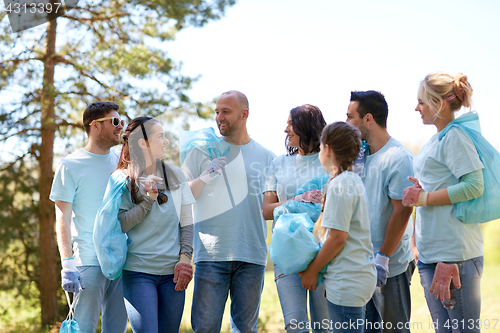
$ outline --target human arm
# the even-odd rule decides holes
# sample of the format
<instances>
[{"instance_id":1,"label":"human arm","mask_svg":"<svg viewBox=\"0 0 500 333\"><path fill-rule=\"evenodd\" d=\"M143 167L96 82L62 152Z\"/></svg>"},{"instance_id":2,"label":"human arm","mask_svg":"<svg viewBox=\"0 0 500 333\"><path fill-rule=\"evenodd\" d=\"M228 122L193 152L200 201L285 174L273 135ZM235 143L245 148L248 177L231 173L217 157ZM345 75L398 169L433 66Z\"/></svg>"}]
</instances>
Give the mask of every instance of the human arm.
<instances>
[{"instance_id":1,"label":"human arm","mask_svg":"<svg viewBox=\"0 0 500 333\"><path fill-rule=\"evenodd\" d=\"M128 210L120 210L118 216L123 234L127 232L142 221L145 217L148 212L152 209L152 205L156 201L149 196L144 196L142 201L138 204Z\"/></svg>"},{"instance_id":2,"label":"human arm","mask_svg":"<svg viewBox=\"0 0 500 333\"><path fill-rule=\"evenodd\" d=\"M206 185L214 179L222 174L226 164L226 157L213 158L210 162L210 166L209 164L204 172L197 178L189 182L189 185L194 198L197 199L202 192Z\"/></svg>"},{"instance_id":3,"label":"human arm","mask_svg":"<svg viewBox=\"0 0 500 333\"><path fill-rule=\"evenodd\" d=\"M408 206L416 206L439 205L453 204L460 202L474 199L482 195L484 190L484 182L482 170L476 170L467 174L466 174L459 178L459 183L433 192L425 192L420 185L416 185L406 188L403 200L404 204ZM418 184L418 180L410 176L411 180L414 184Z\"/></svg>"},{"instance_id":4,"label":"human arm","mask_svg":"<svg viewBox=\"0 0 500 333\"><path fill-rule=\"evenodd\" d=\"M416 245L415 232L415 227L414 227L412 236L411 241L411 245L410 243L412 253L414 258L416 264L418 261L419 253Z\"/></svg>"},{"instance_id":5,"label":"human arm","mask_svg":"<svg viewBox=\"0 0 500 333\"><path fill-rule=\"evenodd\" d=\"M61 258L61 262L62 266L61 275L62 286L63 290L70 292L76 292L81 289L84 290L85 288L81 275L77 269L74 260L71 247L71 227L72 203L58 200L55 201L56 217L56 229L58 245Z\"/></svg>"},{"instance_id":6,"label":"human arm","mask_svg":"<svg viewBox=\"0 0 500 333\"><path fill-rule=\"evenodd\" d=\"M329 234L320 250L314 259L310 263L305 271L299 273L302 280L302 287L309 290L315 290L317 286L318 273L332 260L333 260L344 246L348 237L348 232L335 229L330 229Z\"/></svg>"},{"instance_id":7,"label":"human arm","mask_svg":"<svg viewBox=\"0 0 500 333\"><path fill-rule=\"evenodd\" d=\"M265 220L273 220L274 216L273 213L275 208L282 205L284 203L279 201L276 191L266 191L264 194L262 209L262 214Z\"/></svg>"},{"instance_id":8,"label":"human arm","mask_svg":"<svg viewBox=\"0 0 500 333\"><path fill-rule=\"evenodd\" d=\"M180 258L174 269L174 277L173 282L176 282L175 290L180 291L186 289L192 278L193 272L191 261L193 246L192 248L193 240L193 222L191 205L181 205L180 230Z\"/></svg>"}]
</instances>

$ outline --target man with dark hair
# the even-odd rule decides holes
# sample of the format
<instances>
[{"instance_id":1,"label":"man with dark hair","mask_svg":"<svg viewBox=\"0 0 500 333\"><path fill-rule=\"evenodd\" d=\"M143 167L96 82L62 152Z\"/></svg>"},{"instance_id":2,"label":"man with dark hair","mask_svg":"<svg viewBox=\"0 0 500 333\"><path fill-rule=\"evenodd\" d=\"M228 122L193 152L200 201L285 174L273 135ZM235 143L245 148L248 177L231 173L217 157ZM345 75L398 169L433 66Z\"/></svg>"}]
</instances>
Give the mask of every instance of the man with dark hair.
<instances>
[{"instance_id":1,"label":"man with dark hair","mask_svg":"<svg viewBox=\"0 0 500 333\"><path fill-rule=\"evenodd\" d=\"M374 249L375 263L377 270L377 285L380 289L380 293L376 292L366 307L366 332L381 331L376 328L382 328L382 332L410 332L406 325L410 320L411 307L410 292L410 283L415 266L410 246L412 231L412 225L408 223L412 209L402 205L403 192L406 187L412 185L408 178L413 175L412 161L413 157L410 151L399 142L390 136L386 128L388 112L387 102L382 94L376 91L353 91L351 95L351 101L348 108L346 121L357 127L368 145L368 151L364 152L359 172L367 191L371 224L371 237ZM383 325L379 325L382 319Z\"/></svg>"},{"instance_id":2,"label":"man with dark hair","mask_svg":"<svg viewBox=\"0 0 500 333\"><path fill-rule=\"evenodd\" d=\"M117 167L118 153L110 148L120 143L120 134L125 124L118 114L119 106L113 102L96 102L89 105L83 113L83 124L89 139L87 145L64 158L58 165L51 190L50 199L55 202L56 212L56 228L58 244L62 262L62 287L66 292L75 292L75 318L79 323L81 332L96 332L100 312L102 307L102 332L126 332L127 316L123 296L123 290L121 277L113 281L108 280L102 273L93 244L93 232L95 216L102 202L110 174Z\"/></svg>"},{"instance_id":3,"label":"man with dark hair","mask_svg":"<svg viewBox=\"0 0 500 333\"><path fill-rule=\"evenodd\" d=\"M261 214L265 181L265 171L271 164L274 154L250 138L246 125L249 114L248 101L245 95L238 91L228 91L220 96L216 104L215 117L222 139L227 143L228 152L226 157L208 159L199 153L200 149L193 149L182 165L197 203L193 205L194 213L194 261L196 265L191 322L194 332L219 332L226 302L229 294L231 299L231 332L257 332L257 325L261 295L264 279L264 272L267 259L267 246L266 242L267 224Z\"/></svg>"}]
</instances>

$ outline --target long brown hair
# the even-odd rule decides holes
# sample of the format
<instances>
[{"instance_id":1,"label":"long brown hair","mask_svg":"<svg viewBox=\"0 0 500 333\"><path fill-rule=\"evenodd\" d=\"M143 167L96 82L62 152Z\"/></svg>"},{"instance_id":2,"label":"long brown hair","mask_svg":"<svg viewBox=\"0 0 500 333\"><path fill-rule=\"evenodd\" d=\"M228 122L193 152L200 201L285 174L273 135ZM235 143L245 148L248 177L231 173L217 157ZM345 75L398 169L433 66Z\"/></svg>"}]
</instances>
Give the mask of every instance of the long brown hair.
<instances>
[{"instance_id":1,"label":"long brown hair","mask_svg":"<svg viewBox=\"0 0 500 333\"><path fill-rule=\"evenodd\" d=\"M323 117L321 110L316 106L308 104L303 104L305 105L295 107L290 112L293 130L295 134L299 136L299 145L306 155L313 153L318 153L320 149L320 134L326 125L326 122ZM294 147L288 146L288 135L285 140L285 145L290 156L298 153L298 148Z\"/></svg>"},{"instance_id":2,"label":"long brown hair","mask_svg":"<svg viewBox=\"0 0 500 333\"><path fill-rule=\"evenodd\" d=\"M138 143L140 139L144 139L149 147L149 143L147 133L151 133L151 129L154 125L160 123L152 117L137 117L129 123L122 137L124 141L121 152L117 168L121 170L125 170L129 180L128 188L131 194L132 201L136 204L143 200L139 194L138 180L143 171L149 166L144 158L142 150ZM160 160L155 160L156 170L162 170L162 177L167 190L173 190L178 189L181 184L169 166Z\"/></svg>"},{"instance_id":3,"label":"long brown hair","mask_svg":"<svg viewBox=\"0 0 500 333\"><path fill-rule=\"evenodd\" d=\"M323 146L328 145L333 152L337 160L340 164L340 167L334 175L330 178L328 184L334 178L342 173L342 172L350 170L355 161L358 156L361 146L361 133L357 128L347 123L339 121L328 125L324 128L321 137L321 142ZM328 187L326 187L322 203L322 212L315 224L314 231L315 238L319 241L322 241L328 229L321 226L324 208L326 200L326 195Z\"/></svg>"}]
</instances>

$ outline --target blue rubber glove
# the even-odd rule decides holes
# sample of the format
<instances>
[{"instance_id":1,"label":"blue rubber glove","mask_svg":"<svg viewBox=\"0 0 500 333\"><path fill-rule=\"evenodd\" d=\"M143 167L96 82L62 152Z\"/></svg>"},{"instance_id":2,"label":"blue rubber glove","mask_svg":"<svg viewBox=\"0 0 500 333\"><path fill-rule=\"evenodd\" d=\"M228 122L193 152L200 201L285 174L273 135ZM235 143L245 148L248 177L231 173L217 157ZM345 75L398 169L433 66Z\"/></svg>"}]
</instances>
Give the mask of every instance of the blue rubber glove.
<instances>
[{"instance_id":1,"label":"blue rubber glove","mask_svg":"<svg viewBox=\"0 0 500 333\"><path fill-rule=\"evenodd\" d=\"M76 293L80 290L84 290L85 288L84 284L82 280L80 272L77 269L73 258L70 258L62 260L62 269L61 273L62 287L64 291Z\"/></svg>"},{"instance_id":2,"label":"blue rubber glove","mask_svg":"<svg viewBox=\"0 0 500 333\"><path fill-rule=\"evenodd\" d=\"M387 283L387 279L389 274L389 270L388 266L390 258L390 257L387 256L379 253L377 253L375 259L375 265L377 272L377 287L381 287L385 285Z\"/></svg>"}]
</instances>

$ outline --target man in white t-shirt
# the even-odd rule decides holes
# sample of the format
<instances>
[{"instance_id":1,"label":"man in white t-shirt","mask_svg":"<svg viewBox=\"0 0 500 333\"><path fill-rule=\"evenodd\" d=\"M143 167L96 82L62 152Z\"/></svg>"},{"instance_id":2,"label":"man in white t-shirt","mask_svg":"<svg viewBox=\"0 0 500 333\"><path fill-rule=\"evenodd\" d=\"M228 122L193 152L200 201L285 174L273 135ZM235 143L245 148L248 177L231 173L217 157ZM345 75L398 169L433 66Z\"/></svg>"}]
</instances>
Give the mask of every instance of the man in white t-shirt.
<instances>
[{"instance_id":1,"label":"man in white t-shirt","mask_svg":"<svg viewBox=\"0 0 500 333\"><path fill-rule=\"evenodd\" d=\"M118 113L119 107L115 102L96 102L89 105L83 113L83 125L89 139L87 145L64 158L58 165L51 190L50 199L55 202L57 240L63 268L61 272L62 286L65 291L75 293L75 318L79 323L81 332L96 332L100 312L102 307L102 332L126 332L127 316L124 303L121 277L113 281L109 280L102 274L93 243L94 220L103 198L110 175L118 163L118 152L110 148L120 143L120 135L124 125Z\"/></svg>"},{"instance_id":2,"label":"man in white t-shirt","mask_svg":"<svg viewBox=\"0 0 500 333\"><path fill-rule=\"evenodd\" d=\"M359 174L366 188L369 206L371 238L375 257L375 265L377 269L377 285L380 289L380 293L376 292L366 307L366 322L365 332L380 332L380 328L385 332L409 332L408 326L411 310L410 287L411 278L415 267L410 245L412 232L412 225L408 223L412 209L402 205L403 192L406 187L412 185L408 178L413 175L413 154L399 142L390 136L386 128L388 112L388 105L383 95L376 91L353 91L351 95L351 101L348 108L346 121L358 128L369 147L369 151L364 153L363 162L360 166ZM382 319L383 325L379 324Z\"/></svg>"},{"instance_id":3,"label":"man in white t-shirt","mask_svg":"<svg viewBox=\"0 0 500 333\"><path fill-rule=\"evenodd\" d=\"M227 156L211 160L197 149L192 149L183 164L183 169L189 181L194 197L198 199L194 205L194 261L196 268L191 322L194 332L219 332L221 327L223 312L229 293L231 298L231 332L256 332L260 301L267 255L267 225L261 214L266 170L270 166L275 155L270 151L251 139L247 131L246 124L249 114L248 100L245 95L238 91L228 91L220 96L216 104L215 117L222 138L229 146Z\"/></svg>"}]
</instances>

